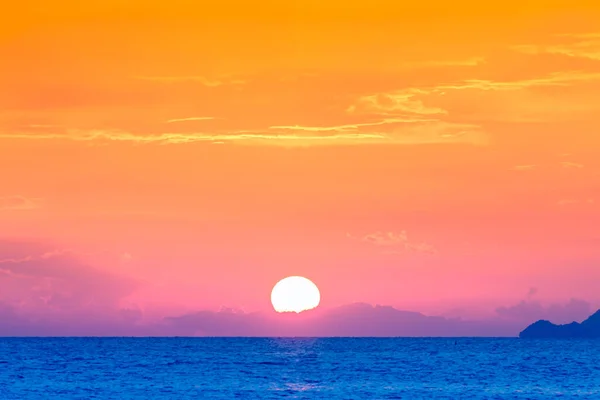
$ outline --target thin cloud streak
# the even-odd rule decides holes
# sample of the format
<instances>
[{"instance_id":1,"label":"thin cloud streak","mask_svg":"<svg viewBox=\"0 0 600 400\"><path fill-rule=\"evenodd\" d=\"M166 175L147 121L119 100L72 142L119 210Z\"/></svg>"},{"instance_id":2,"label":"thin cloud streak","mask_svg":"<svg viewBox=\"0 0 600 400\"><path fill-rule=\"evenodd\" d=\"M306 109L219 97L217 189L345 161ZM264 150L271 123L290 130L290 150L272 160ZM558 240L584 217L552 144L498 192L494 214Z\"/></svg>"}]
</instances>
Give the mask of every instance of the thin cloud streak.
<instances>
[{"instance_id":1,"label":"thin cloud streak","mask_svg":"<svg viewBox=\"0 0 600 400\"><path fill-rule=\"evenodd\" d=\"M569 43L565 43L549 45L534 45L530 44L513 46L512 49L518 52L530 55L550 54L555 55L560 55L573 58L581 58L600 61L600 33L591 33L587 34L563 34L557 36L564 38L575 39L576 41Z\"/></svg>"},{"instance_id":2,"label":"thin cloud streak","mask_svg":"<svg viewBox=\"0 0 600 400\"><path fill-rule=\"evenodd\" d=\"M42 200L39 198L30 198L23 196L17 195L12 196L0 196L0 211L5 210L31 210L39 208Z\"/></svg>"},{"instance_id":3,"label":"thin cloud streak","mask_svg":"<svg viewBox=\"0 0 600 400\"><path fill-rule=\"evenodd\" d=\"M462 90L473 89L485 91L496 90L494 91L507 90L518 90L537 86L541 87L546 86L567 86L574 83L600 80L600 73L592 73L581 71L565 71L550 74L544 77L530 79L511 81L499 81L472 79L463 81L450 85L440 85L431 89L431 93L434 93L446 90Z\"/></svg>"},{"instance_id":4,"label":"thin cloud streak","mask_svg":"<svg viewBox=\"0 0 600 400\"><path fill-rule=\"evenodd\" d=\"M0 259L0 264L17 264L24 263L36 260L46 260L58 256L70 253L73 251L67 249L58 250L50 251L34 256L30 255L18 258L10 258Z\"/></svg>"},{"instance_id":5,"label":"thin cloud streak","mask_svg":"<svg viewBox=\"0 0 600 400\"><path fill-rule=\"evenodd\" d=\"M352 133L315 136L317 135L300 135L288 134L284 135L261 133L251 131L235 133L214 134L208 133L167 133L148 135L117 131L99 131L88 131L64 134L51 133L43 134L0 134L0 138L36 140L35 139L84 141L102 141L131 142L141 144L153 143L158 144L179 144L201 142L249 142L274 143L302 141L306 142L349 141L372 140L388 142L387 137L381 134Z\"/></svg>"},{"instance_id":6,"label":"thin cloud streak","mask_svg":"<svg viewBox=\"0 0 600 400\"><path fill-rule=\"evenodd\" d=\"M295 125L283 126L272 126L268 129L279 130L303 131L316 132L345 131L356 131L363 127L369 127L400 123L411 123L434 122L438 121L434 119L404 118L388 118L380 121L368 123L345 124L341 125L324 127Z\"/></svg>"},{"instance_id":7,"label":"thin cloud streak","mask_svg":"<svg viewBox=\"0 0 600 400\"><path fill-rule=\"evenodd\" d=\"M566 71L553 73L542 77L522 80L508 81L499 81L475 79L462 80L452 84L409 88L405 88L388 92L376 93L358 97L355 103L348 107L347 112L352 114L363 113L374 113L378 115L404 116L409 115L431 115L440 118L449 114L448 110L438 107L427 106L422 98L417 100L417 96L445 95L447 91L452 90L456 91L469 90L492 91L509 91L520 90L532 87L557 86L567 86L575 83L600 80L600 73L592 73L581 71Z\"/></svg>"},{"instance_id":8,"label":"thin cloud streak","mask_svg":"<svg viewBox=\"0 0 600 400\"><path fill-rule=\"evenodd\" d=\"M190 118L185 118L171 119L166 121L166 123L177 123L181 122L200 121L207 121L214 120L217 118L213 117L188 117Z\"/></svg>"},{"instance_id":9,"label":"thin cloud streak","mask_svg":"<svg viewBox=\"0 0 600 400\"><path fill-rule=\"evenodd\" d=\"M482 64L487 60L483 57L474 56L474 57L458 60L432 61L427 61L408 63L404 64L405 66L415 68L440 67L469 67L478 66Z\"/></svg>"},{"instance_id":10,"label":"thin cloud streak","mask_svg":"<svg viewBox=\"0 0 600 400\"><path fill-rule=\"evenodd\" d=\"M579 204L593 204L595 203L594 199L590 198L586 198L588 199L562 199L557 202L558 207L559 206L565 206Z\"/></svg>"},{"instance_id":11,"label":"thin cloud streak","mask_svg":"<svg viewBox=\"0 0 600 400\"><path fill-rule=\"evenodd\" d=\"M537 166L533 164L531 165L518 165L511 168L512 170L517 171L530 171L536 168Z\"/></svg>"},{"instance_id":12,"label":"thin cloud streak","mask_svg":"<svg viewBox=\"0 0 600 400\"><path fill-rule=\"evenodd\" d=\"M201 76L137 76L136 79L154 82L163 83L176 83L189 82L198 83L204 86L211 87L216 87L228 85L242 85L246 83L246 81L238 79L236 80L226 80L212 79Z\"/></svg>"},{"instance_id":13,"label":"thin cloud streak","mask_svg":"<svg viewBox=\"0 0 600 400\"><path fill-rule=\"evenodd\" d=\"M351 114L368 114L373 113L377 114L382 113L401 116L407 114L426 115L447 115L448 111L438 107L434 107L426 106L423 101L416 98L416 96L431 94L427 89L413 88L410 88L386 93L380 93L362 96L357 99L355 103L348 107L347 112Z\"/></svg>"},{"instance_id":14,"label":"thin cloud streak","mask_svg":"<svg viewBox=\"0 0 600 400\"><path fill-rule=\"evenodd\" d=\"M412 251L420 253L433 254L437 254L438 250L432 245L424 242L416 243L409 240L407 232L403 230L398 233L394 232L388 232L378 231L364 236L359 240L380 247L392 248L393 249L385 253L401 253L405 251Z\"/></svg>"},{"instance_id":15,"label":"thin cloud streak","mask_svg":"<svg viewBox=\"0 0 600 400\"><path fill-rule=\"evenodd\" d=\"M574 70L558 72L527 79L501 81L481 79L468 79L436 85L401 88L393 90L366 94L359 96L346 108L346 112L351 115L376 116L394 118L424 118L441 123L451 120L455 123L472 121L481 123L483 121L543 122L556 118L581 118L581 114L595 111L595 103L585 102L582 106L574 107L572 102L556 102L561 97L548 97L527 89L538 88L567 87L600 81L600 73ZM480 105L480 101L471 105L477 112L465 112L465 108L455 111L452 99L457 98L460 104L465 96L470 97L468 92L478 92L477 97L484 95L493 96L490 100L491 107L488 112ZM494 111L495 105L506 100L510 92L526 91L527 102L515 102ZM452 133L444 132L442 136L456 136L456 132ZM556 113L548 113L548 108L556 108Z\"/></svg>"},{"instance_id":16,"label":"thin cloud streak","mask_svg":"<svg viewBox=\"0 0 600 400\"><path fill-rule=\"evenodd\" d=\"M455 124L434 121L426 123L406 126L386 132L374 132L344 131L344 129L314 129L303 127L278 127L282 133L272 133L267 131L253 130L216 133L179 133L139 134L123 131L94 130L88 131L70 131L66 133L0 133L0 139L45 140L65 140L94 143L111 142L128 142L138 144L175 144L198 143L234 143L242 145L265 145L289 147L300 146L384 144L409 145L447 143L459 143L477 145L487 145L487 137L477 125ZM333 133L318 135L304 133L308 131L330 131ZM289 129L297 129L296 133L289 133ZM274 126L271 130L276 131Z\"/></svg>"},{"instance_id":17,"label":"thin cloud streak","mask_svg":"<svg viewBox=\"0 0 600 400\"><path fill-rule=\"evenodd\" d=\"M563 168L572 169L580 169L584 167L584 165L579 163L563 161L561 164Z\"/></svg>"}]
</instances>

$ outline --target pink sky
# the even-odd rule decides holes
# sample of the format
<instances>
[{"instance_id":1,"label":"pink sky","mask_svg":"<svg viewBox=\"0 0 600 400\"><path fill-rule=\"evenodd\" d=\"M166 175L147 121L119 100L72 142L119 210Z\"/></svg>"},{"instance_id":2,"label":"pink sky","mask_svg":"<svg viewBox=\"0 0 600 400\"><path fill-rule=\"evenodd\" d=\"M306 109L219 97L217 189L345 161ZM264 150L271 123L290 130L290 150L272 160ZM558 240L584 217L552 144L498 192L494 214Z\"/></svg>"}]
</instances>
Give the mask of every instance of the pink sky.
<instances>
[{"instance_id":1,"label":"pink sky","mask_svg":"<svg viewBox=\"0 0 600 400\"><path fill-rule=\"evenodd\" d=\"M0 17L0 50L6 57L0 69L0 277L0 306L20 322L43 317L72 326L82 319L114 327L134 309L138 325L204 310L216 312L224 307L273 317L269 291L278 280L291 274L313 279L322 292L321 312L356 302L473 320L493 320L509 328L542 317L558 320L580 319L600 305L597 283L600 278L600 122L600 36L596 24L599 8L534 2L526 7L510 1L503 10L459 2L439 15L443 1L409 6L384 1L312 2L291 7L241 1L208 9L180 0L171 6L158 2L93 2L79 8L67 0L48 9L11 5L19 18ZM95 325L89 332L107 333ZM257 18L241 18L247 11Z\"/></svg>"}]
</instances>

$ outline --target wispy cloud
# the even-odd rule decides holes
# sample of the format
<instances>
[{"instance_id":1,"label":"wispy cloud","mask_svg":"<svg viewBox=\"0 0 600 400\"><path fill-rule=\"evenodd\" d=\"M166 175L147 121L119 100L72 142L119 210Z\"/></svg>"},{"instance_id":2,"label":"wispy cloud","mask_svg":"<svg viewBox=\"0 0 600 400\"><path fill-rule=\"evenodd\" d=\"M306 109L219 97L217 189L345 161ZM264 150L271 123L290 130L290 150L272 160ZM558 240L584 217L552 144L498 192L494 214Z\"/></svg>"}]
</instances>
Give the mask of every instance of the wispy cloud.
<instances>
[{"instance_id":1,"label":"wispy cloud","mask_svg":"<svg viewBox=\"0 0 600 400\"><path fill-rule=\"evenodd\" d=\"M128 252L124 252L126 253L122 253L119 257L119 260L123 263L127 263L131 261L133 258L132 254Z\"/></svg>"},{"instance_id":2,"label":"wispy cloud","mask_svg":"<svg viewBox=\"0 0 600 400\"><path fill-rule=\"evenodd\" d=\"M136 76L137 79L161 83L177 83L186 82L197 83L209 87L217 87L227 85L242 85L246 83L246 81L239 79L213 79L202 76Z\"/></svg>"},{"instance_id":3,"label":"wispy cloud","mask_svg":"<svg viewBox=\"0 0 600 400\"><path fill-rule=\"evenodd\" d=\"M600 72L570 71L563 71L526 79L501 81L481 79L468 79L428 86L402 88L386 92L372 93L358 96L345 111L350 115L375 116L390 118L403 118L426 119L430 121L471 122L483 123L489 121L534 122L580 118L583 114L595 112L598 106L592 102L571 102L557 96L549 96L542 91L526 90L533 88L567 87L600 80ZM523 95L516 99L512 92L523 91ZM455 104L461 105L455 110Z\"/></svg>"},{"instance_id":4,"label":"wispy cloud","mask_svg":"<svg viewBox=\"0 0 600 400\"><path fill-rule=\"evenodd\" d=\"M517 171L530 171L535 169L548 168L553 168L558 165L560 168L569 169L580 169L584 168L584 165L580 163L569 161L561 161L557 163L547 164L529 164L517 165L510 168L510 170Z\"/></svg>"},{"instance_id":5,"label":"wispy cloud","mask_svg":"<svg viewBox=\"0 0 600 400\"><path fill-rule=\"evenodd\" d=\"M210 143L270 144L275 145L331 144L344 143L389 142L389 137L383 134L351 133L335 133L323 135L276 134L265 131L242 131L226 133L172 133L150 134L138 134L122 131L114 131L94 130L92 131L73 131L65 134L55 133L38 134L22 133L0 133L0 138L5 138L35 140L45 139L81 141L86 142L90 141L103 142L109 141L116 142L129 142L139 144L174 144L197 143L205 142Z\"/></svg>"},{"instance_id":6,"label":"wispy cloud","mask_svg":"<svg viewBox=\"0 0 600 400\"><path fill-rule=\"evenodd\" d=\"M527 171L532 170L536 168L536 165L532 165L518 165L511 168L512 170L519 171Z\"/></svg>"},{"instance_id":7,"label":"wispy cloud","mask_svg":"<svg viewBox=\"0 0 600 400\"><path fill-rule=\"evenodd\" d=\"M281 135L293 135L306 138L313 137L326 138L334 133L343 139L346 134L364 135L372 141L378 139L381 143L398 144L407 144L461 143L475 145L488 145L489 137L478 124L461 124L432 119L413 117L395 117L393 118L385 118L379 121L331 126L302 126L298 125L288 126L272 126L268 129ZM319 136L312 136L318 132Z\"/></svg>"},{"instance_id":8,"label":"wispy cloud","mask_svg":"<svg viewBox=\"0 0 600 400\"><path fill-rule=\"evenodd\" d=\"M174 144L197 143L251 145L293 147L381 144L408 145L433 144L454 144L487 145L492 141L485 124L490 121L546 120L561 112L565 114L592 111L568 108L564 103L556 104L542 94L529 94L525 101L505 103L512 93L504 95L494 91L506 92L540 86L563 86L600 78L600 73L589 73L578 71L551 74L537 78L509 81L477 80L465 80L440 85L406 88L384 92L359 95L347 105L337 124L318 126L305 125L299 121L295 124L267 125L263 128L209 131L205 128L195 132L179 132L175 129L157 133L134 133L127 129L119 130L63 130L41 129L17 131L14 127L9 131L0 133L0 138L47 140L70 140L97 144L109 142L126 142L140 144ZM195 81L213 86L232 82L230 78L209 79L199 76L169 76L165 77L143 77L139 78L166 82ZM167 126L195 122L210 121L218 118L211 116L193 116L165 119ZM474 99L479 99L482 95L470 97L468 93L456 93L466 90L482 91L493 97L488 103ZM463 105L458 110L454 109L453 95L457 95L458 103ZM527 166L516 166L515 170L532 169ZM548 112L550 106L556 107L557 113Z\"/></svg>"},{"instance_id":9,"label":"wispy cloud","mask_svg":"<svg viewBox=\"0 0 600 400\"><path fill-rule=\"evenodd\" d=\"M436 88L406 88L401 90L360 96L345 110L350 115L364 115L384 117L381 122L359 125L363 128L376 125L387 124L397 124L393 127L390 127L386 132L389 136L417 143L466 143L478 145L489 145L489 137L480 125L446 121L449 112L442 108L425 104L425 98L435 93ZM357 129L357 125L345 125L345 129Z\"/></svg>"},{"instance_id":10,"label":"wispy cloud","mask_svg":"<svg viewBox=\"0 0 600 400\"><path fill-rule=\"evenodd\" d=\"M36 260L44 260L52 258L66 254L72 253L72 251L67 249L60 249L46 252L36 255L30 255L18 258L8 258L0 259L0 264L19 264L28 262Z\"/></svg>"},{"instance_id":11,"label":"wispy cloud","mask_svg":"<svg viewBox=\"0 0 600 400\"><path fill-rule=\"evenodd\" d=\"M569 57L590 59L595 60L600 60L600 33L590 33L588 34L563 34L558 36L564 39L571 39L571 41L564 43L560 43L548 45L534 45L530 44L513 46L512 49L519 52L532 55L545 54L550 54L561 55Z\"/></svg>"},{"instance_id":12,"label":"wispy cloud","mask_svg":"<svg viewBox=\"0 0 600 400\"><path fill-rule=\"evenodd\" d=\"M410 241L406 231L394 232L377 231L373 233L365 235L360 239L363 241L371 244L377 246L390 248L394 252L398 252L398 250L420 252L418 253L436 254L438 251L433 245L422 242L418 243Z\"/></svg>"},{"instance_id":13,"label":"wispy cloud","mask_svg":"<svg viewBox=\"0 0 600 400\"><path fill-rule=\"evenodd\" d=\"M431 67L466 67L477 66L482 64L486 61L484 57L476 56L457 60L445 60L423 61L418 61L410 63L403 64L408 67L416 68Z\"/></svg>"},{"instance_id":14,"label":"wispy cloud","mask_svg":"<svg viewBox=\"0 0 600 400\"><path fill-rule=\"evenodd\" d=\"M496 312L499 317L509 319L526 321L527 323L542 319L549 320L556 323L569 323L575 320L580 321L588 317L591 313L591 304L584 300L572 299L567 303L563 304L554 304L544 305L538 301L532 300L531 295L527 295L527 300L523 300L517 304L510 306L497 307Z\"/></svg>"},{"instance_id":15,"label":"wispy cloud","mask_svg":"<svg viewBox=\"0 0 600 400\"><path fill-rule=\"evenodd\" d=\"M334 131L338 132L349 131L357 131L361 128L378 126L401 123L408 123L431 122L437 121L431 119L409 118L386 118L379 121L371 122L338 125L322 127L316 126L287 125L285 126L272 126L268 128L272 130L291 131L325 132L329 132Z\"/></svg>"},{"instance_id":16,"label":"wispy cloud","mask_svg":"<svg viewBox=\"0 0 600 400\"><path fill-rule=\"evenodd\" d=\"M554 35L558 37L563 37L581 39L600 39L600 33L591 32L589 33L566 33L560 34Z\"/></svg>"},{"instance_id":17,"label":"wispy cloud","mask_svg":"<svg viewBox=\"0 0 600 400\"><path fill-rule=\"evenodd\" d=\"M431 94L431 90L415 88L409 88L396 91L362 96L357 99L346 111L351 114L368 114L401 115L405 114L428 115L444 115L449 112L441 108L437 107L426 106L421 99L416 96Z\"/></svg>"},{"instance_id":18,"label":"wispy cloud","mask_svg":"<svg viewBox=\"0 0 600 400\"><path fill-rule=\"evenodd\" d=\"M0 258L0 274L14 278L29 278L30 276L27 271L23 271L18 268L18 265L40 261L48 260L70 254L72 254L72 251L67 249L56 249L58 250L49 251L39 254L33 255L29 255L16 258Z\"/></svg>"},{"instance_id":19,"label":"wispy cloud","mask_svg":"<svg viewBox=\"0 0 600 400\"><path fill-rule=\"evenodd\" d=\"M76 312L81 311L86 313L97 312L101 313L118 309L120 300L133 292L137 284L130 279L97 269L82 260L76 252L66 249L52 249L50 245L0 241L0 274L5 278L0 280L0 303L18 305L19 309L25 312L31 312L40 316L46 316L50 313Z\"/></svg>"},{"instance_id":20,"label":"wispy cloud","mask_svg":"<svg viewBox=\"0 0 600 400\"><path fill-rule=\"evenodd\" d=\"M431 93L438 93L447 90L466 90L470 89L486 91L504 91L519 90L531 87L556 86L567 86L579 82L593 81L600 80L600 72L570 71L563 71L550 74L542 77L529 79L509 81L498 81L473 79L461 81L454 84L442 85L429 89Z\"/></svg>"},{"instance_id":21,"label":"wispy cloud","mask_svg":"<svg viewBox=\"0 0 600 400\"><path fill-rule=\"evenodd\" d=\"M562 206L566 206L578 204L593 204L595 203L594 199L590 198L585 198L587 199L562 199L557 202L557 205Z\"/></svg>"},{"instance_id":22,"label":"wispy cloud","mask_svg":"<svg viewBox=\"0 0 600 400\"><path fill-rule=\"evenodd\" d=\"M274 126L261 130L245 130L222 132L206 132L142 134L116 130L71 130L64 133L48 132L8 132L0 133L0 139L45 140L66 140L86 142L91 144L111 142L128 142L138 144L166 144L205 143L221 144L226 143L245 145L267 145L289 147L299 146L385 144L407 145L437 143L465 143L479 145L487 145L487 136L478 125L449 123L438 121L415 120L410 122L389 119L387 121L326 127L280 126ZM363 131L362 128L379 126L393 123L398 124L385 130Z\"/></svg>"},{"instance_id":23,"label":"wispy cloud","mask_svg":"<svg viewBox=\"0 0 600 400\"><path fill-rule=\"evenodd\" d=\"M214 120L217 118L213 117L187 117L189 118L184 118L170 119L165 122L168 123L175 123L184 122L201 121L205 121Z\"/></svg>"},{"instance_id":24,"label":"wispy cloud","mask_svg":"<svg viewBox=\"0 0 600 400\"><path fill-rule=\"evenodd\" d=\"M563 168L574 169L580 169L584 167L584 165L579 163L564 161L560 163L561 164Z\"/></svg>"},{"instance_id":25,"label":"wispy cloud","mask_svg":"<svg viewBox=\"0 0 600 400\"><path fill-rule=\"evenodd\" d=\"M28 128L39 129L46 129L54 128L58 128L62 127L60 125L44 124L31 124L27 125Z\"/></svg>"},{"instance_id":26,"label":"wispy cloud","mask_svg":"<svg viewBox=\"0 0 600 400\"><path fill-rule=\"evenodd\" d=\"M41 198L31 198L23 196L17 195L11 196L0 196L0 210L30 210L35 209L40 207L41 203Z\"/></svg>"}]
</instances>

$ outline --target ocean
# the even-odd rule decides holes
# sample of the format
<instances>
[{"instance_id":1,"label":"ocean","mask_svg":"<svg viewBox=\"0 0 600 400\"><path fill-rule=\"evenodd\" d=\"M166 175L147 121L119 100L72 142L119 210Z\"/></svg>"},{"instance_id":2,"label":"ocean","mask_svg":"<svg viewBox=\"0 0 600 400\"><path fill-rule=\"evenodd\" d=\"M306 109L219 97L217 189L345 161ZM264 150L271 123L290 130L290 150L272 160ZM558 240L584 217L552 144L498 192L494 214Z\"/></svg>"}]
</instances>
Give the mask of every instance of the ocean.
<instances>
[{"instance_id":1,"label":"ocean","mask_svg":"<svg viewBox=\"0 0 600 400\"><path fill-rule=\"evenodd\" d=\"M466 338L454 339L418 338L0 338L0 399L300 399L600 399L600 340L537 340Z\"/></svg>"}]
</instances>

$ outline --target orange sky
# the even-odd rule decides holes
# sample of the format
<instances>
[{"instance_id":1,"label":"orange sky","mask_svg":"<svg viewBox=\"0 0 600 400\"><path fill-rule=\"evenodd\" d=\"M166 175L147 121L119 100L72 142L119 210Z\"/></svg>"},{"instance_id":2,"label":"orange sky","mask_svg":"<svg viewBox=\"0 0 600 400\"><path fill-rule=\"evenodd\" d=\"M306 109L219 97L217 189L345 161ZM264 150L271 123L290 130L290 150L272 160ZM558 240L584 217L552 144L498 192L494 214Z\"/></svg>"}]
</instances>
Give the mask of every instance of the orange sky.
<instances>
[{"instance_id":1,"label":"orange sky","mask_svg":"<svg viewBox=\"0 0 600 400\"><path fill-rule=\"evenodd\" d=\"M485 315L522 300L563 303L573 297L600 305L597 284L600 274L600 57L600 5L593 2L510 1L501 3L424 1L413 3L383 0L309 1L188 1L13 1L0 17L0 217L1 301L30 312L43 309L58 289L42 271L19 272L17 260L50 259L68 254L86 266L136 282L128 290L115 289L105 307L135 307L160 313L226 307L268 311L271 286L282 277L295 274L310 277L321 289L324 308L359 301L436 314ZM60 287L67 302L77 279ZM79 274L71 271L59 279L68 280Z\"/></svg>"}]
</instances>

